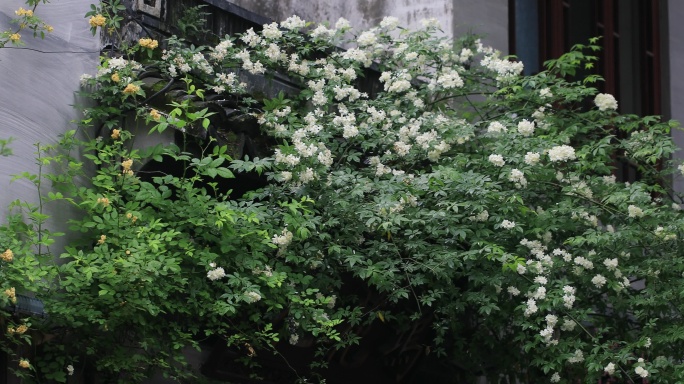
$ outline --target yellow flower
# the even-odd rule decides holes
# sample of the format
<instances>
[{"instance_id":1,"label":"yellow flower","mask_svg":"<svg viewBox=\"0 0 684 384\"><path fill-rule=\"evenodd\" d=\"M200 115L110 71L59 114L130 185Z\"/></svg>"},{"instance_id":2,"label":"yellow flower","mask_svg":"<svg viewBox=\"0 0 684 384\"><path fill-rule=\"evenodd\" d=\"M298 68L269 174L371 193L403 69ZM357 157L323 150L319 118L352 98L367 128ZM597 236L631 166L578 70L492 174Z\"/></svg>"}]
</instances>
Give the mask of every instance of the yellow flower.
<instances>
[{"instance_id":1,"label":"yellow flower","mask_svg":"<svg viewBox=\"0 0 684 384\"><path fill-rule=\"evenodd\" d=\"M101 235L100 238L97 243L100 245L104 244L107 238L107 236L105 235Z\"/></svg>"},{"instance_id":2,"label":"yellow flower","mask_svg":"<svg viewBox=\"0 0 684 384\"><path fill-rule=\"evenodd\" d=\"M128 159L128 160L122 162L122 166L124 170L130 170L133 163L133 161L132 159Z\"/></svg>"},{"instance_id":3,"label":"yellow flower","mask_svg":"<svg viewBox=\"0 0 684 384\"><path fill-rule=\"evenodd\" d=\"M11 34L9 37L10 40L15 43L19 41L21 39L21 35L17 33L13 33L15 34Z\"/></svg>"},{"instance_id":4,"label":"yellow flower","mask_svg":"<svg viewBox=\"0 0 684 384\"><path fill-rule=\"evenodd\" d=\"M11 302L16 303L17 299L16 298L16 292L14 287L7 289L4 292L5 295L9 298Z\"/></svg>"},{"instance_id":5,"label":"yellow flower","mask_svg":"<svg viewBox=\"0 0 684 384\"><path fill-rule=\"evenodd\" d=\"M50 33L54 31L54 27L50 25L46 24L45 23L44 27L47 32Z\"/></svg>"},{"instance_id":6,"label":"yellow flower","mask_svg":"<svg viewBox=\"0 0 684 384\"><path fill-rule=\"evenodd\" d=\"M140 46L144 47L145 48L154 49L158 47L158 41L150 38L141 38L139 41Z\"/></svg>"},{"instance_id":7,"label":"yellow flower","mask_svg":"<svg viewBox=\"0 0 684 384\"><path fill-rule=\"evenodd\" d=\"M24 334L28 329L29 328L25 325L23 324L19 326L18 326L15 331L18 334Z\"/></svg>"},{"instance_id":8,"label":"yellow flower","mask_svg":"<svg viewBox=\"0 0 684 384\"><path fill-rule=\"evenodd\" d=\"M158 121L161 117L161 114L155 109L151 109L150 113L149 113L150 115L153 119Z\"/></svg>"},{"instance_id":9,"label":"yellow flower","mask_svg":"<svg viewBox=\"0 0 684 384\"><path fill-rule=\"evenodd\" d=\"M105 25L106 19L103 15L99 14L94 16L93 16L89 19L89 23L91 27L101 27Z\"/></svg>"},{"instance_id":10,"label":"yellow flower","mask_svg":"<svg viewBox=\"0 0 684 384\"><path fill-rule=\"evenodd\" d=\"M120 77L118 73L119 72L115 73L111 76L111 80L114 82L118 83L120 81Z\"/></svg>"},{"instance_id":11,"label":"yellow flower","mask_svg":"<svg viewBox=\"0 0 684 384\"><path fill-rule=\"evenodd\" d=\"M128 95L137 93L140 89L140 87L134 84L130 83L124 88L123 93Z\"/></svg>"},{"instance_id":12,"label":"yellow flower","mask_svg":"<svg viewBox=\"0 0 684 384\"><path fill-rule=\"evenodd\" d=\"M1 254L0 255L0 259L1 259L7 262L11 262L13 259L13 251L9 249L6 250L6 251Z\"/></svg>"},{"instance_id":13,"label":"yellow flower","mask_svg":"<svg viewBox=\"0 0 684 384\"><path fill-rule=\"evenodd\" d=\"M15 10L15 14L19 16L25 16L29 17L33 16L33 11L31 10L27 10L20 7L16 12Z\"/></svg>"},{"instance_id":14,"label":"yellow flower","mask_svg":"<svg viewBox=\"0 0 684 384\"><path fill-rule=\"evenodd\" d=\"M30 364L28 360L24 359L20 359L19 363L19 367L24 368L26 369L30 367Z\"/></svg>"},{"instance_id":15,"label":"yellow flower","mask_svg":"<svg viewBox=\"0 0 684 384\"><path fill-rule=\"evenodd\" d=\"M97 204L101 204L106 207L110 205L110 200L106 197L100 197L102 198L98 198L97 202L99 203Z\"/></svg>"},{"instance_id":16,"label":"yellow flower","mask_svg":"<svg viewBox=\"0 0 684 384\"><path fill-rule=\"evenodd\" d=\"M120 137L120 130L118 129L113 129L112 131L111 138L115 140L119 139Z\"/></svg>"}]
</instances>

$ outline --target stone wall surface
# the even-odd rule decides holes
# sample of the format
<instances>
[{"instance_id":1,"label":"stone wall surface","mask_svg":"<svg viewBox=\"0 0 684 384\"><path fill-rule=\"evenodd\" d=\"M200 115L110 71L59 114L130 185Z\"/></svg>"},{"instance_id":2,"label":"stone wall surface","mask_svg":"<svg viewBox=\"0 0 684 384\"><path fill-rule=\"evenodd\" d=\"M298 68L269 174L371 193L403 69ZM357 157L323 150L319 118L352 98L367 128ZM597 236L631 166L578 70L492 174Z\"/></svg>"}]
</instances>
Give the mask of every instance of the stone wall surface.
<instances>
[{"instance_id":1,"label":"stone wall surface","mask_svg":"<svg viewBox=\"0 0 684 384\"><path fill-rule=\"evenodd\" d=\"M54 28L54 32L45 36L44 40L32 37L28 30L21 33L26 46L20 49L6 47L0 49L0 138L15 138L10 146L14 154L8 157L0 157L0 221L4 222L8 205L12 200L20 199L35 203L38 195L36 189L26 180L11 181L11 175L26 171L37 174L38 170L35 159L36 143L47 145L56 142L60 134L76 126L69 121L79 118L73 105L81 103L74 93L79 89L79 77L84 73L94 74L97 69L99 53L99 40L91 34L87 20L84 16L92 2L88 0L60 0L45 4L40 3L35 13ZM1 0L0 5L0 31L17 27L9 22L17 9L27 5L21 0ZM66 206L47 206L45 213L51 215L50 227L55 231L64 231L71 213ZM52 251L56 254L64 243L58 240ZM45 185L45 192L51 186Z\"/></svg>"},{"instance_id":2,"label":"stone wall surface","mask_svg":"<svg viewBox=\"0 0 684 384\"><path fill-rule=\"evenodd\" d=\"M340 16L350 20L353 26L360 29L365 29L375 26L386 16L395 16L400 20L400 24L410 29L420 28L422 19L435 18L439 20L446 35L458 37L468 32L482 34L486 43L503 52L508 53L508 0L502 0L353 0L349 1L329 0L231 0L229 1L251 11L268 17L278 22L292 15L296 15L308 21L334 23Z\"/></svg>"}]
</instances>

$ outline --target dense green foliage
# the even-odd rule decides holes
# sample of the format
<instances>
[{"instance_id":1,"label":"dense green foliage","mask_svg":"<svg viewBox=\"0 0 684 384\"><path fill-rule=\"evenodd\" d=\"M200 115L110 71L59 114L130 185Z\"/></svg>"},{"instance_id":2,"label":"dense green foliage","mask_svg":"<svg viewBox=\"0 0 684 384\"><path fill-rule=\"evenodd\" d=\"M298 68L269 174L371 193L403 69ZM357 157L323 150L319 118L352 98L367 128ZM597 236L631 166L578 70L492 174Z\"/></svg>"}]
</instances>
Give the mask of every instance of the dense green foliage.
<instances>
[{"instance_id":1,"label":"dense green foliage","mask_svg":"<svg viewBox=\"0 0 684 384\"><path fill-rule=\"evenodd\" d=\"M508 60L470 36L454 42L441 38L432 20L415 33L396 27L396 20L387 17L377 28L356 35L342 19L334 28L312 25L294 17L206 47L195 47L175 38L161 43L147 38L125 47L122 57L104 57L97 75L83 78L84 88L98 105L85 111L88 118L53 148L40 148L42 163L62 167L53 175L23 175L33 181L50 180L53 188L43 203L60 200L79 208L83 216L68 225L81 236L60 255L62 263L55 267L36 246L50 242L41 211L28 206L30 225L13 215L0 231L0 246L13 251L13 260L0 261L3 287L30 290L44 299L51 317L41 325L56 338L42 346L32 365L36 377L66 382L67 366L88 367L111 382L137 383L159 370L182 380L195 374L183 361L183 347L197 347L205 337L223 338L233 346L247 346L246 365L254 353L272 353L278 340L316 343L321 359L300 377L325 377L325 354L359 341L352 327L381 321L400 331L421 320L430 323L429 356L454 368L460 380L506 375L528 382L593 382L610 376L625 382L675 383L684 380L682 333L684 262L679 253L682 225L681 198L669 187L677 166L668 159L675 149L669 134L676 124L651 117L618 114L614 97L596 91L597 76L571 77L594 64L597 45L577 46L534 76L521 76L522 64ZM253 76L285 76L302 87L300 92L245 103L245 113L256 114L263 133L276 142L272 157L234 160L214 139L196 143L187 131L211 127L211 111L194 108L187 98L157 110L148 105L140 75L146 67L159 68L166 78L183 80L188 94L203 100L208 94L238 95L248 91ZM230 197L216 182L250 172L266 175L270 184L241 198ZM117 4L92 8L91 27L117 27ZM168 132L180 131L183 143L140 147L135 136ZM181 173L147 175L139 171L148 161L182 164ZM617 182L612 173L621 161L638 168L639 182ZM358 88L373 64L383 89L370 96ZM358 292L366 292L378 299L370 305ZM98 135L88 136L94 124L102 127ZM86 186L74 181L90 177Z\"/></svg>"}]
</instances>

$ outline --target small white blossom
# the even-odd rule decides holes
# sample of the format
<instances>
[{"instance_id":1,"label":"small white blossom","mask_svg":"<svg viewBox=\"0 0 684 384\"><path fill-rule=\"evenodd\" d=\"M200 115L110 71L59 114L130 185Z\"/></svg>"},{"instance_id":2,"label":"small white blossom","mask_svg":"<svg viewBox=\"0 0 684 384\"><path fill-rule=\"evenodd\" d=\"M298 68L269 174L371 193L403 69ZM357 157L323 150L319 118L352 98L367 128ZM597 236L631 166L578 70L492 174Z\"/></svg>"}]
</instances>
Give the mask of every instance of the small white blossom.
<instances>
[{"instance_id":1,"label":"small white blossom","mask_svg":"<svg viewBox=\"0 0 684 384\"><path fill-rule=\"evenodd\" d=\"M629 217L636 218L638 218L644 216L643 210L640 208L634 205L629 205L628 208L628 213Z\"/></svg>"},{"instance_id":2,"label":"small white blossom","mask_svg":"<svg viewBox=\"0 0 684 384\"><path fill-rule=\"evenodd\" d=\"M501 155L495 154L491 154L488 158L489 162L495 165L496 166L501 167L505 165L505 161L503 157Z\"/></svg>"},{"instance_id":3,"label":"small white blossom","mask_svg":"<svg viewBox=\"0 0 684 384\"><path fill-rule=\"evenodd\" d=\"M553 97L553 95L548 87L540 90L539 95L542 98L548 98Z\"/></svg>"},{"instance_id":4,"label":"small white blossom","mask_svg":"<svg viewBox=\"0 0 684 384\"><path fill-rule=\"evenodd\" d=\"M552 376L551 375L550 382L555 383L560 382L560 378L561 380L559 373L555 372Z\"/></svg>"},{"instance_id":5,"label":"small white blossom","mask_svg":"<svg viewBox=\"0 0 684 384\"><path fill-rule=\"evenodd\" d=\"M66 368L68 375L70 376L74 374L74 369L73 365L68 365Z\"/></svg>"},{"instance_id":6,"label":"small white blossom","mask_svg":"<svg viewBox=\"0 0 684 384\"><path fill-rule=\"evenodd\" d=\"M245 298L245 301L249 303L253 303L258 301L261 300L262 296L258 293L254 291L249 291L244 294Z\"/></svg>"},{"instance_id":7,"label":"small white blossom","mask_svg":"<svg viewBox=\"0 0 684 384\"><path fill-rule=\"evenodd\" d=\"M595 96L594 102L600 111L617 110L618 106L618 103L612 94L599 94Z\"/></svg>"},{"instance_id":8,"label":"small white blossom","mask_svg":"<svg viewBox=\"0 0 684 384\"><path fill-rule=\"evenodd\" d=\"M535 128L534 122L531 122L525 119L518 123L517 128L518 132L523 136L528 137L532 135L533 135Z\"/></svg>"},{"instance_id":9,"label":"small white blossom","mask_svg":"<svg viewBox=\"0 0 684 384\"><path fill-rule=\"evenodd\" d=\"M540 154L536 152L527 152L524 158L524 162L529 165L536 165L540 160Z\"/></svg>"},{"instance_id":10,"label":"small white blossom","mask_svg":"<svg viewBox=\"0 0 684 384\"><path fill-rule=\"evenodd\" d=\"M516 224L514 221L504 220L503 220L500 225L501 227L505 229L510 229L508 230L515 228Z\"/></svg>"},{"instance_id":11,"label":"small white blossom","mask_svg":"<svg viewBox=\"0 0 684 384\"><path fill-rule=\"evenodd\" d=\"M548 151L548 155L551 162L556 162L576 159L575 151L573 147L566 145L562 145L560 146L556 146L552 148Z\"/></svg>"},{"instance_id":12,"label":"small white blossom","mask_svg":"<svg viewBox=\"0 0 684 384\"><path fill-rule=\"evenodd\" d=\"M640 366L639 366L634 369L634 370L636 374L643 378L645 378L649 376L649 371Z\"/></svg>"},{"instance_id":13,"label":"small white blossom","mask_svg":"<svg viewBox=\"0 0 684 384\"><path fill-rule=\"evenodd\" d=\"M510 295L514 296L518 296L520 293L520 292L517 288L513 286L509 286L507 289L507 291Z\"/></svg>"},{"instance_id":14,"label":"small white blossom","mask_svg":"<svg viewBox=\"0 0 684 384\"><path fill-rule=\"evenodd\" d=\"M489 123L487 130L488 133L497 133L506 132L507 128L501 123L497 121L496 121Z\"/></svg>"},{"instance_id":15,"label":"small white blossom","mask_svg":"<svg viewBox=\"0 0 684 384\"><path fill-rule=\"evenodd\" d=\"M605 277L599 274L598 274L594 276L591 281L597 288L601 288L605 285L607 281Z\"/></svg>"},{"instance_id":16,"label":"small white blossom","mask_svg":"<svg viewBox=\"0 0 684 384\"><path fill-rule=\"evenodd\" d=\"M577 349L574 353L568 360L569 363L579 363L585 360L584 359L583 353L581 350Z\"/></svg>"},{"instance_id":17,"label":"small white blossom","mask_svg":"<svg viewBox=\"0 0 684 384\"><path fill-rule=\"evenodd\" d=\"M207 276L210 280L214 281L222 278L225 277L225 272L223 268L219 267L214 269L207 272Z\"/></svg>"},{"instance_id":18,"label":"small white blossom","mask_svg":"<svg viewBox=\"0 0 684 384\"><path fill-rule=\"evenodd\" d=\"M615 368L616 370L615 364L611 362L604 368L604 372L608 374L609 375L613 375L615 372Z\"/></svg>"}]
</instances>

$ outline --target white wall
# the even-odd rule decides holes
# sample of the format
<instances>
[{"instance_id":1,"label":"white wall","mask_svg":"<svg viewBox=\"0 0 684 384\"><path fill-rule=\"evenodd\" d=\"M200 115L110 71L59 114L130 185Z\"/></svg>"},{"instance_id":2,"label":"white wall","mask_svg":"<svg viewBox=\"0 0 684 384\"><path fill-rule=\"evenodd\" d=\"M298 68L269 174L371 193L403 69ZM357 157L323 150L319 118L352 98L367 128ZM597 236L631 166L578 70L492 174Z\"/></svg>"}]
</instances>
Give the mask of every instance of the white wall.
<instances>
[{"instance_id":1,"label":"white wall","mask_svg":"<svg viewBox=\"0 0 684 384\"><path fill-rule=\"evenodd\" d=\"M307 21L335 23L338 18L343 17L351 21L353 26L360 29L365 29L375 26L386 16L394 16L400 19L400 25L413 29L420 27L420 20L430 18L438 18L446 35L458 37L467 32L473 32L485 35L484 42L508 54L508 0L343 0L228 0L248 10L280 22L291 15L297 15Z\"/></svg>"},{"instance_id":2,"label":"white wall","mask_svg":"<svg viewBox=\"0 0 684 384\"><path fill-rule=\"evenodd\" d=\"M54 32L46 36L44 40L32 37L29 31L22 32L22 38L26 43L25 49L0 48L0 138L14 137L14 141L10 145L14 155L0 158L0 222L4 222L8 203L17 199L37 202L37 190L24 179L10 183L11 175L26 171L35 173L39 170L34 161L35 143L53 144L60 134L75 127L70 121L79 117L72 105L80 102L74 93L79 87L80 74L96 72L99 54L99 42L90 32L88 22L83 16L89 9L91 0L60 0L45 4L40 3L35 13L54 28ZM17 27L9 22L18 8L27 6L23 0L0 0L0 31ZM52 215L51 226L54 230L66 230L65 222L70 216L69 208L62 207L48 207L46 213ZM62 242L58 242L52 251L59 252Z\"/></svg>"}]
</instances>

